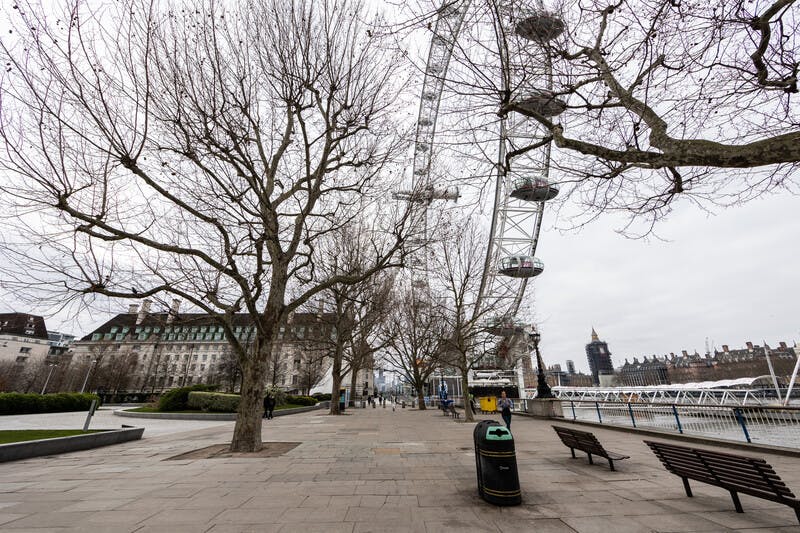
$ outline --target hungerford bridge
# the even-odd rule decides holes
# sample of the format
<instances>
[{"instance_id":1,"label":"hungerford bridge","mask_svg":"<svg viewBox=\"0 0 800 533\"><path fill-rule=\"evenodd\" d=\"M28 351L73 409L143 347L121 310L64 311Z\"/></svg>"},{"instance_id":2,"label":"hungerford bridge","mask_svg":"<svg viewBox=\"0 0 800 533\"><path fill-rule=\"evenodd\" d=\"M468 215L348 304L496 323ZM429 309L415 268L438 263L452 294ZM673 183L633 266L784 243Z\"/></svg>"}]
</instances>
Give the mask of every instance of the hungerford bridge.
<instances>
[{"instance_id":1,"label":"hungerford bridge","mask_svg":"<svg viewBox=\"0 0 800 533\"><path fill-rule=\"evenodd\" d=\"M656 403L706 405L750 406L789 405L788 397L791 393L791 389L777 392L771 385L770 376L761 376L709 382L646 386L602 387L574 387L556 386L551 388L555 396L564 401L587 402ZM526 388L525 398L535 398L536 388ZM764 387L769 383L769 388Z\"/></svg>"}]
</instances>

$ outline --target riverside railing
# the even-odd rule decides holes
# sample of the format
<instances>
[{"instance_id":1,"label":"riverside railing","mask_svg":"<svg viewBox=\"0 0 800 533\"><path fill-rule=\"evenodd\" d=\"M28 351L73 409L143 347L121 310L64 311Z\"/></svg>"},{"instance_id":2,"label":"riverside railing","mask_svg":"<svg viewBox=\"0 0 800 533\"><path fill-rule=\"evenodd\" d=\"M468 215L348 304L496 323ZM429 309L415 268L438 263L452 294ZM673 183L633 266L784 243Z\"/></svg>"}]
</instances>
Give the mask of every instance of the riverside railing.
<instances>
[{"instance_id":1,"label":"riverside railing","mask_svg":"<svg viewBox=\"0 0 800 533\"><path fill-rule=\"evenodd\" d=\"M681 434L705 436L737 441L774 445L800 449L800 407L740 406L717 406L686 404L658 404L634 402L562 401L563 417L568 418L618 426L669 431Z\"/></svg>"}]
</instances>

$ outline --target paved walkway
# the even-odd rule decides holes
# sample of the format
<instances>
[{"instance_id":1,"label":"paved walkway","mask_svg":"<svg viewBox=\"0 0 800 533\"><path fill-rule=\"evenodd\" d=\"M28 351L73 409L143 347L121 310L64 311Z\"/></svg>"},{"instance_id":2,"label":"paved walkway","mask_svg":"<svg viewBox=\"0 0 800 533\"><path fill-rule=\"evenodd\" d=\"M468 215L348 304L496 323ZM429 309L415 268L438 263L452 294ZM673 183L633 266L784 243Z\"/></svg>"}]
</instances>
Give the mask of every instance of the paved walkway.
<instances>
[{"instance_id":1,"label":"paved walkway","mask_svg":"<svg viewBox=\"0 0 800 533\"><path fill-rule=\"evenodd\" d=\"M497 508L477 498L471 425L445 418L437 411L385 408L356 409L336 418L317 412L277 418L265 424L264 440L302 443L281 457L166 460L176 455L229 440L233 423L207 423L205 427L179 422L176 431L147 431L142 441L59 456L0 464L0 531L184 532L404 532L595 532L700 531L779 532L800 531L792 509L742 495L745 514L736 514L726 491L694 483L695 498L686 498L679 478L666 473L638 435L601 429L594 431L609 449L633 456L612 473L601 460L591 467L583 456L572 460L546 421L517 417L513 420L523 498L521 507ZM790 457L763 455L793 489L800 492L800 460ZM0 428L13 424L12 417L0 417ZM147 428L163 421L141 420ZM116 417L113 426L133 421Z\"/></svg>"}]
</instances>

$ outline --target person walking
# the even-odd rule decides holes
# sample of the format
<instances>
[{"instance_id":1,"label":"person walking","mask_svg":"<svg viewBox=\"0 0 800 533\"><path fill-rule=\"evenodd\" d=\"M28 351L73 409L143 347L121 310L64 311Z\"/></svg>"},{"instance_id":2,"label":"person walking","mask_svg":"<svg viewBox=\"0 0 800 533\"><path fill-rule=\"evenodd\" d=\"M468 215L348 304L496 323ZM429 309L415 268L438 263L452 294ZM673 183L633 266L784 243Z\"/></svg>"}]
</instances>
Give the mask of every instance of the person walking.
<instances>
[{"instance_id":1,"label":"person walking","mask_svg":"<svg viewBox=\"0 0 800 533\"><path fill-rule=\"evenodd\" d=\"M264 418L271 419L273 418L273 413L276 403L276 401L271 392L268 392L264 399Z\"/></svg>"},{"instance_id":2,"label":"person walking","mask_svg":"<svg viewBox=\"0 0 800 533\"><path fill-rule=\"evenodd\" d=\"M498 402L498 406L501 410L501 415L508 429L510 430L511 420L511 411L513 408L513 400L507 397L505 390L501 391L501 397Z\"/></svg>"}]
</instances>

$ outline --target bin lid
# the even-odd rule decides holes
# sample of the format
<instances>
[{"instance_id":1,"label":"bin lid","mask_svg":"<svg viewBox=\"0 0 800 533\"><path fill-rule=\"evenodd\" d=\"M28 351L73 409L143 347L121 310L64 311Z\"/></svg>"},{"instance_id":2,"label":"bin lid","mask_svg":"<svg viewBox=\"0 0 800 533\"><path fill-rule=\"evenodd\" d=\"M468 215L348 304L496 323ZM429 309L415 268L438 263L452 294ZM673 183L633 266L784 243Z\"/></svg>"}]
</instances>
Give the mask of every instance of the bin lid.
<instances>
[{"instance_id":1,"label":"bin lid","mask_svg":"<svg viewBox=\"0 0 800 533\"><path fill-rule=\"evenodd\" d=\"M510 432L507 428L500 426L491 426L487 428L486 435L486 440L514 440Z\"/></svg>"}]
</instances>

